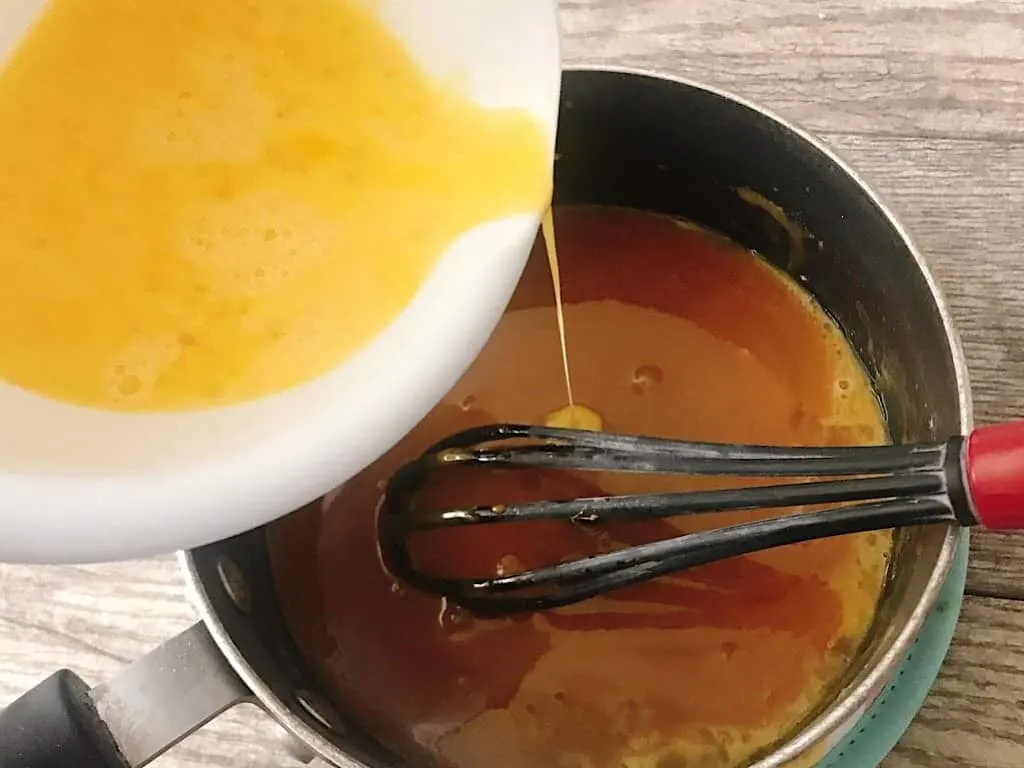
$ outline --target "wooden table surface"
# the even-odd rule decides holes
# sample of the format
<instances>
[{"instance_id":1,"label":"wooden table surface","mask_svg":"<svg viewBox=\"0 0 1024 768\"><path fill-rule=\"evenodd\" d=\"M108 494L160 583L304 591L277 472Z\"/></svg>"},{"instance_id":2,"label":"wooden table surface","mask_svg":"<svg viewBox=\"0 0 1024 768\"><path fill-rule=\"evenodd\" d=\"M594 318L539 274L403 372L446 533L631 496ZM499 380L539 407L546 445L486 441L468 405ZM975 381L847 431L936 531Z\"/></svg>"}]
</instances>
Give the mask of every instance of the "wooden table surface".
<instances>
[{"instance_id":1,"label":"wooden table surface","mask_svg":"<svg viewBox=\"0 0 1024 768\"><path fill-rule=\"evenodd\" d=\"M850 161L895 209L933 265L959 324L972 375L979 424L1024 415L1024 7L1011 0L562 0L567 63L611 63L674 73L725 88L759 102L820 135ZM95 684L193 621L171 557L148 561L83 567L0 566L0 706L59 666L69 665ZM886 764L887 768L1024 767L1024 588L1024 536L978 535L973 540L967 596L952 651L926 706ZM244 708L219 720L156 762L164 768L261 768L288 764L287 758L266 741L259 712Z\"/></svg>"}]
</instances>

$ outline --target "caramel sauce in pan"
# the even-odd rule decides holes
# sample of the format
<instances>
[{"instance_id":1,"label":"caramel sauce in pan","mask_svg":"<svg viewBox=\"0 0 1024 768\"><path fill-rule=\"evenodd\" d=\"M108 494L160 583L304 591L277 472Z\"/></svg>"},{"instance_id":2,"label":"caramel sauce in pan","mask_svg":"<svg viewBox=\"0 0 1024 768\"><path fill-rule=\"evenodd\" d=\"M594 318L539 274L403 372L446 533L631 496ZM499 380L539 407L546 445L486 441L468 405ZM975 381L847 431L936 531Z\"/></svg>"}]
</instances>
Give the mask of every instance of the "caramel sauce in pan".
<instances>
[{"instance_id":1,"label":"caramel sauce in pan","mask_svg":"<svg viewBox=\"0 0 1024 768\"><path fill-rule=\"evenodd\" d=\"M398 466L454 430L496 421L540 422L565 405L566 387L548 263L539 244L505 316L481 356L440 405L395 449L336 492L275 524L270 534L271 553L281 602L294 637L339 706L413 764L471 768L672 768L738 765L780 738L816 708L853 657L873 618L891 542L888 533L868 533L791 546L704 566L556 611L487 621L394 582L379 563L374 520L384 482ZM792 444L865 444L887 440L882 413L861 367L837 327L794 283L756 256L727 241L663 217L623 209L572 207L556 210L565 322L569 328L575 401L597 412L607 430L703 440ZM416 549L421 566L453 573L505 573L620 546L764 516L758 511L583 529L569 524L488 526L421 540ZM546 471L493 475L476 472L430 486L425 503L451 505L722 486L723 480Z\"/></svg>"}]
</instances>

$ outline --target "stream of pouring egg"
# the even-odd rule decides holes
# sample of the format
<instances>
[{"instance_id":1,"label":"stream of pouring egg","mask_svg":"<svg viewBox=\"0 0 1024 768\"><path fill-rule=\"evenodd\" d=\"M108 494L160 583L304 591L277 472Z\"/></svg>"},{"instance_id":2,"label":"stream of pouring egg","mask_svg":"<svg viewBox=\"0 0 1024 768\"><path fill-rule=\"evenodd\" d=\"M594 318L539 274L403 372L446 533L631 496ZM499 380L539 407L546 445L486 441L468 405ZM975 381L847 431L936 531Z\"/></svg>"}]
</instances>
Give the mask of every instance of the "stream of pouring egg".
<instances>
[{"instance_id":1,"label":"stream of pouring egg","mask_svg":"<svg viewBox=\"0 0 1024 768\"><path fill-rule=\"evenodd\" d=\"M546 426L600 431L604 425L599 414L586 406L576 404L574 399L569 362L560 273L557 251L553 213L550 206L544 214L542 221L542 237L553 287L563 370L566 388L567 406L549 413L545 421Z\"/></svg>"}]
</instances>

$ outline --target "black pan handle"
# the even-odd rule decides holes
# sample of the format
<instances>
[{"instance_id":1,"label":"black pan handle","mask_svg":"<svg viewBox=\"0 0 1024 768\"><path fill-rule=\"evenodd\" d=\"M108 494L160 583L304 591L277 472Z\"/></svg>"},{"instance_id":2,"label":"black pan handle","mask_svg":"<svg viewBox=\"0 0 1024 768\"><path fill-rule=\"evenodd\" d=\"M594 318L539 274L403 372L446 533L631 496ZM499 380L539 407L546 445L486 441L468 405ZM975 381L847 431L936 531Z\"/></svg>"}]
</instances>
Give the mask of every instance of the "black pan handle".
<instances>
[{"instance_id":1,"label":"black pan handle","mask_svg":"<svg viewBox=\"0 0 1024 768\"><path fill-rule=\"evenodd\" d=\"M70 670L60 670L24 694L0 712L0 768L130 768L108 728L97 711L85 682Z\"/></svg>"},{"instance_id":2,"label":"black pan handle","mask_svg":"<svg viewBox=\"0 0 1024 768\"><path fill-rule=\"evenodd\" d=\"M60 670L0 711L0 768L140 768L232 706L253 697L216 646L205 626L199 622L130 665L111 682L92 688L70 670Z\"/></svg>"}]
</instances>

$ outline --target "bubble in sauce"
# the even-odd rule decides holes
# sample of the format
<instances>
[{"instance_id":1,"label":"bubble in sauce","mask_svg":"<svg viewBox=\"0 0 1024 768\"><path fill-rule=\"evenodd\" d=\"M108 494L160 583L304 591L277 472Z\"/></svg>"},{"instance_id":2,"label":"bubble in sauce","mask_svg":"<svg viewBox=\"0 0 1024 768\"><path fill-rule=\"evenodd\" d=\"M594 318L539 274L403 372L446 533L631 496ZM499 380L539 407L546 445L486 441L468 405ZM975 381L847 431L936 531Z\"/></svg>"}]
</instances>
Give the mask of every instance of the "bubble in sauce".
<instances>
[{"instance_id":1,"label":"bubble in sauce","mask_svg":"<svg viewBox=\"0 0 1024 768\"><path fill-rule=\"evenodd\" d=\"M473 622L473 618L471 614L461 607L453 603L449 603L448 599L442 599L438 616L438 623L442 630L450 634L464 632L470 628Z\"/></svg>"},{"instance_id":2,"label":"bubble in sauce","mask_svg":"<svg viewBox=\"0 0 1024 768\"><path fill-rule=\"evenodd\" d=\"M497 576L508 576L523 573L525 569L521 560L515 554L505 554L498 562L495 567L495 572Z\"/></svg>"},{"instance_id":3,"label":"bubble in sauce","mask_svg":"<svg viewBox=\"0 0 1024 768\"><path fill-rule=\"evenodd\" d=\"M636 394L641 395L645 394L652 388L662 383L664 376L663 370L658 366L654 364L645 364L640 366L634 371L631 384L631 390Z\"/></svg>"}]
</instances>

